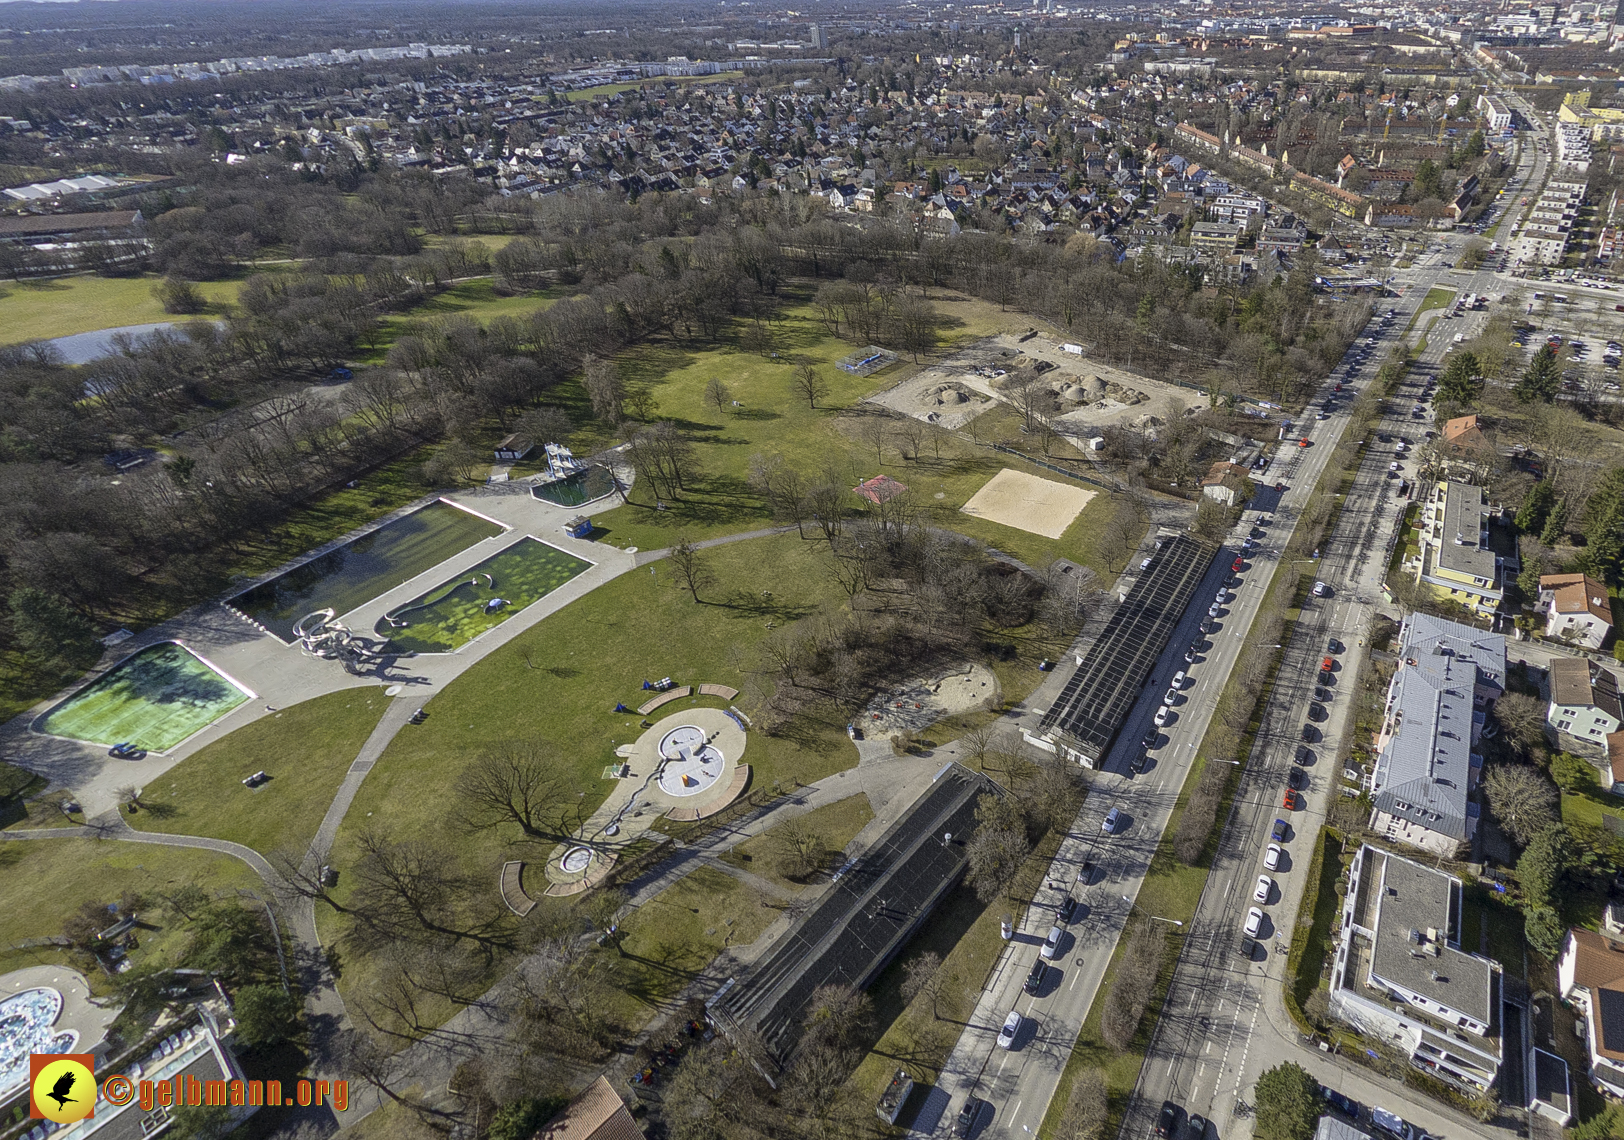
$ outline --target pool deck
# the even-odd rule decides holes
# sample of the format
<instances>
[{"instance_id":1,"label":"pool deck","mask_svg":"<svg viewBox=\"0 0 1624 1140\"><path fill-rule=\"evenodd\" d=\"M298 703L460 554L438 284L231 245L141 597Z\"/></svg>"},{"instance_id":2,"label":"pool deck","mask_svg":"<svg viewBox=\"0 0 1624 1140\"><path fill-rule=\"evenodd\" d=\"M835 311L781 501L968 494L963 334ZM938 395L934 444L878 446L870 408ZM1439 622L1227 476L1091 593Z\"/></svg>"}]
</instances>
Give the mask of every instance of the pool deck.
<instances>
[{"instance_id":1,"label":"pool deck","mask_svg":"<svg viewBox=\"0 0 1624 1140\"><path fill-rule=\"evenodd\" d=\"M555 506L531 496L528 480L431 495L423 501L445 497L513 528L504 534L483 540L341 617L359 636L368 636L383 613L462 573L526 533L593 564L588 569L504 622L452 652L406 658L358 675L347 674L338 662L313 659L262 630L218 599L195 607L109 650L95 673L0 727L0 750L15 762L49 779L51 789L70 788L90 818L117 807L117 789L128 785L145 786L193 753L269 712L345 688L382 684L403 686L399 698L422 704L475 662L598 586L635 567L636 555L611 545L569 538L562 527L583 508ZM112 665L152 643L177 640L259 695L161 755L153 753L136 762L109 758L106 747L40 734L30 728L37 718Z\"/></svg>"}]
</instances>

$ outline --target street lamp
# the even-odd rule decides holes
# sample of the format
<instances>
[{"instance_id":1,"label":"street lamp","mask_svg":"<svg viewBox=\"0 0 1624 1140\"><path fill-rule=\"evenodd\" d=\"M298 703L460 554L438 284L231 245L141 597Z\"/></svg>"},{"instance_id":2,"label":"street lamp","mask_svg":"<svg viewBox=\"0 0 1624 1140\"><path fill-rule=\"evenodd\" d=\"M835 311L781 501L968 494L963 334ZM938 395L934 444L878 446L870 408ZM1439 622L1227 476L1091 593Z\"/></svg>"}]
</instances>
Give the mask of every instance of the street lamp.
<instances>
[{"instance_id":1,"label":"street lamp","mask_svg":"<svg viewBox=\"0 0 1624 1140\"><path fill-rule=\"evenodd\" d=\"M1184 921L1146 914L1142 910L1140 913L1150 920L1167 922L1180 927L1184 925ZM1130 912L1138 910L1137 905L1129 896L1123 895L1121 897L1123 901L1129 904Z\"/></svg>"}]
</instances>

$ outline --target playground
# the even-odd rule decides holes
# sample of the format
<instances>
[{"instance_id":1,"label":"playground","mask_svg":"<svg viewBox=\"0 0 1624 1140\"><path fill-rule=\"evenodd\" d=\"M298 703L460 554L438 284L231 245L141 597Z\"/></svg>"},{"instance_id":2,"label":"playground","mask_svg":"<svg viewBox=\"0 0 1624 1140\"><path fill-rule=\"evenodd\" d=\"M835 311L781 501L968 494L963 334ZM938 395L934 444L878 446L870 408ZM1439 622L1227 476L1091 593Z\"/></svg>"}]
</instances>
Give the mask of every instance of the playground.
<instances>
[{"instance_id":1,"label":"playground","mask_svg":"<svg viewBox=\"0 0 1624 1140\"><path fill-rule=\"evenodd\" d=\"M995 704L1002 694L998 678L986 666L971 664L955 671L911 680L876 698L863 710L855 724L867 736L882 740L897 734L918 732L944 717Z\"/></svg>"},{"instance_id":2,"label":"playground","mask_svg":"<svg viewBox=\"0 0 1624 1140\"><path fill-rule=\"evenodd\" d=\"M1005 467L979 489L961 509L963 513L1058 540L1097 493L1077 485L1070 485Z\"/></svg>"},{"instance_id":3,"label":"playground","mask_svg":"<svg viewBox=\"0 0 1624 1140\"><path fill-rule=\"evenodd\" d=\"M251 698L255 695L176 642L164 642L146 647L117 664L112 669L38 718L32 727L38 732L104 745L127 743L144 750L165 752Z\"/></svg>"},{"instance_id":4,"label":"playground","mask_svg":"<svg viewBox=\"0 0 1624 1140\"><path fill-rule=\"evenodd\" d=\"M448 653L500 624L589 568L593 564L527 535L448 581L388 612L376 622L374 633L388 641L390 653Z\"/></svg>"},{"instance_id":5,"label":"playground","mask_svg":"<svg viewBox=\"0 0 1624 1140\"><path fill-rule=\"evenodd\" d=\"M283 641L295 641L294 623L303 615L325 608L341 616L481 541L503 534L505 527L442 498L304 562L230 599L230 605Z\"/></svg>"}]
</instances>

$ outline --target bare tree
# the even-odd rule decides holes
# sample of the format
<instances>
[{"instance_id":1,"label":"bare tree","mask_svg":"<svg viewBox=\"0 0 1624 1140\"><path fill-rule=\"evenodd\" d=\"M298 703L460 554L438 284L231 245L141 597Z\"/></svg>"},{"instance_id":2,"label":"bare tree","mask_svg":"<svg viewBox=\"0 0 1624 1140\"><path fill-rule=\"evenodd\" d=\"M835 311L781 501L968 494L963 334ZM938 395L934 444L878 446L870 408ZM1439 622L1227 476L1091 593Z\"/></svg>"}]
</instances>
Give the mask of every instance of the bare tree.
<instances>
[{"instance_id":1,"label":"bare tree","mask_svg":"<svg viewBox=\"0 0 1624 1140\"><path fill-rule=\"evenodd\" d=\"M989 902L998 897L1014 878L1030 850L1020 806L1014 801L992 792L978 798L976 810L977 826L968 843L968 881L982 901Z\"/></svg>"},{"instance_id":2,"label":"bare tree","mask_svg":"<svg viewBox=\"0 0 1624 1140\"><path fill-rule=\"evenodd\" d=\"M899 449L905 459L918 459L926 433L925 425L911 416L907 416L894 428L894 434L899 441Z\"/></svg>"},{"instance_id":3,"label":"bare tree","mask_svg":"<svg viewBox=\"0 0 1624 1140\"><path fill-rule=\"evenodd\" d=\"M683 535L679 534L668 555L674 573L680 585L689 590L695 602L700 602L700 590L714 581L705 565L698 549Z\"/></svg>"},{"instance_id":4,"label":"bare tree","mask_svg":"<svg viewBox=\"0 0 1624 1140\"><path fill-rule=\"evenodd\" d=\"M588 354L583 361L583 381L596 418L611 426L618 425L624 417L622 405L625 395L625 388L613 361Z\"/></svg>"},{"instance_id":5,"label":"bare tree","mask_svg":"<svg viewBox=\"0 0 1624 1140\"><path fill-rule=\"evenodd\" d=\"M720 379L713 377L708 381L703 394L704 402L715 407L719 414L725 414L727 408L731 403L733 398L729 386Z\"/></svg>"},{"instance_id":6,"label":"bare tree","mask_svg":"<svg viewBox=\"0 0 1624 1140\"><path fill-rule=\"evenodd\" d=\"M658 413L658 401L651 386L647 384L635 384L628 387L625 398L625 404L630 410L632 417L643 423L651 422Z\"/></svg>"},{"instance_id":7,"label":"bare tree","mask_svg":"<svg viewBox=\"0 0 1624 1140\"><path fill-rule=\"evenodd\" d=\"M942 958L936 951L926 951L912 957L906 965L904 979L900 990L903 1000L910 1003L920 997L925 997L931 1004L933 1019L940 1019L939 1001L947 979L942 969Z\"/></svg>"},{"instance_id":8,"label":"bare tree","mask_svg":"<svg viewBox=\"0 0 1624 1140\"><path fill-rule=\"evenodd\" d=\"M1509 692L1494 703L1494 715L1509 740L1525 756L1545 745L1544 732L1546 705L1534 697L1524 693Z\"/></svg>"},{"instance_id":9,"label":"bare tree","mask_svg":"<svg viewBox=\"0 0 1624 1140\"><path fill-rule=\"evenodd\" d=\"M1558 790L1540 770L1531 765L1513 764L1497 764L1489 767L1484 775L1484 788L1495 817L1507 834L1520 846L1526 846L1537 834L1560 821Z\"/></svg>"},{"instance_id":10,"label":"bare tree","mask_svg":"<svg viewBox=\"0 0 1624 1140\"><path fill-rule=\"evenodd\" d=\"M792 389L798 395L808 401L809 408L816 409L818 400L827 396L829 392L829 385L810 358L802 356L797 362L791 378Z\"/></svg>"},{"instance_id":11,"label":"bare tree","mask_svg":"<svg viewBox=\"0 0 1624 1140\"><path fill-rule=\"evenodd\" d=\"M787 878L795 880L807 879L830 863L831 852L822 835L810 827L801 819L792 819L768 831L771 847L772 865L777 872Z\"/></svg>"},{"instance_id":12,"label":"bare tree","mask_svg":"<svg viewBox=\"0 0 1624 1140\"><path fill-rule=\"evenodd\" d=\"M483 752L458 775L454 790L462 825L474 831L516 825L524 838L550 842L569 840L584 819L582 800L561 774L569 768L557 747L546 740L511 740Z\"/></svg>"},{"instance_id":13,"label":"bare tree","mask_svg":"<svg viewBox=\"0 0 1624 1140\"><path fill-rule=\"evenodd\" d=\"M487 907L482 915L477 901L486 898L457 868L440 844L419 840L394 842L370 826L356 838L361 855L354 869L356 885L349 904L367 940L381 946L394 941L419 941L440 936L459 942L467 941L478 945L487 961L497 949L508 947L510 940L506 918Z\"/></svg>"},{"instance_id":14,"label":"bare tree","mask_svg":"<svg viewBox=\"0 0 1624 1140\"><path fill-rule=\"evenodd\" d=\"M1100 1140L1108 1119L1108 1096L1103 1071L1097 1068L1086 1068L1077 1073L1068 1096L1067 1104L1055 1134L1057 1140Z\"/></svg>"},{"instance_id":15,"label":"bare tree","mask_svg":"<svg viewBox=\"0 0 1624 1140\"><path fill-rule=\"evenodd\" d=\"M567 413L560 407L544 404L525 412L518 421L517 429L539 447L549 442L567 443L574 429Z\"/></svg>"},{"instance_id":16,"label":"bare tree","mask_svg":"<svg viewBox=\"0 0 1624 1140\"><path fill-rule=\"evenodd\" d=\"M1158 923L1145 921L1136 928L1122 960L1133 965L1130 969L1118 969L1103 1009L1100 1028L1102 1041L1119 1054L1130 1045L1156 986L1165 952L1166 938L1165 928Z\"/></svg>"},{"instance_id":17,"label":"bare tree","mask_svg":"<svg viewBox=\"0 0 1624 1140\"><path fill-rule=\"evenodd\" d=\"M891 435L891 422L883 415L871 413L861 420L858 427L859 437L876 451L877 463L883 467L883 450Z\"/></svg>"}]
</instances>

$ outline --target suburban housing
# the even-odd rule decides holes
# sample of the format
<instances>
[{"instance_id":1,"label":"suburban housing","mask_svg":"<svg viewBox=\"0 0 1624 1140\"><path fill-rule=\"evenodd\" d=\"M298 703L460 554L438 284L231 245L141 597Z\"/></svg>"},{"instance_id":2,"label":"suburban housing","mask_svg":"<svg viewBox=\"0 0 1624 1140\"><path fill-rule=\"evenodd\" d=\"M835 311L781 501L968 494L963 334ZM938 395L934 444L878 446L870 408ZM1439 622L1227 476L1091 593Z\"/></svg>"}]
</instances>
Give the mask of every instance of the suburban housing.
<instances>
[{"instance_id":1,"label":"suburban housing","mask_svg":"<svg viewBox=\"0 0 1624 1140\"><path fill-rule=\"evenodd\" d=\"M1504 595L1504 574L1509 569L1514 575L1519 564L1513 542L1504 542L1502 551L1497 548L1492 531L1498 521L1499 509L1489 504L1481 487L1449 479L1435 484L1424 505L1418 531L1422 551L1416 568L1417 582L1430 585L1451 599L1473 608L1480 615L1491 617L1497 612Z\"/></svg>"},{"instance_id":2,"label":"suburban housing","mask_svg":"<svg viewBox=\"0 0 1624 1140\"><path fill-rule=\"evenodd\" d=\"M1608 735L1619 730L1624 723L1624 715L1616 682L1611 672L1593 665L1585 658L1552 658L1549 668L1549 702L1546 719L1547 734L1558 747L1598 759L1605 755Z\"/></svg>"},{"instance_id":3,"label":"suburban housing","mask_svg":"<svg viewBox=\"0 0 1624 1140\"><path fill-rule=\"evenodd\" d=\"M1591 648L1599 648L1612 630L1612 615L1606 585L1584 574L1566 573L1541 576L1539 580L1538 608L1545 616L1545 636L1564 640Z\"/></svg>"},{"instance_id":4,"label":"suburban housing","mask_svg":"<svg viewBox=\"0 0 1624 1140\"><path fill-rule=\"evenodd\" d=\"M1452 857L1465 848L1475 832L1480 809L1469 797L1481 774L1482 758L1473 751L1491 706L1505 691L1505 637L1422 613L1414 613L1401 628L1400 663L1389 685L1370 788L1375 801L1370 826L1390 839Z\"/></svg>"}]
</instances>

